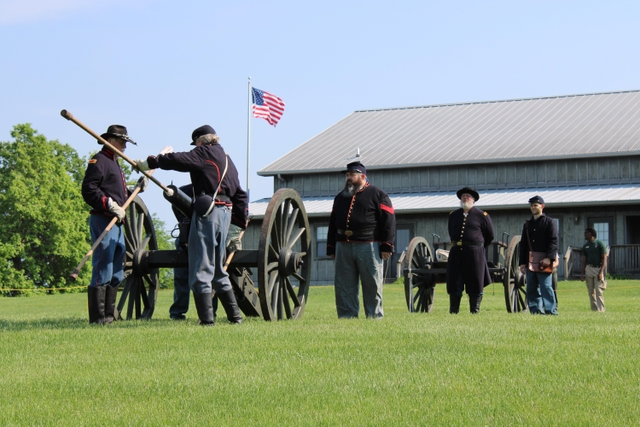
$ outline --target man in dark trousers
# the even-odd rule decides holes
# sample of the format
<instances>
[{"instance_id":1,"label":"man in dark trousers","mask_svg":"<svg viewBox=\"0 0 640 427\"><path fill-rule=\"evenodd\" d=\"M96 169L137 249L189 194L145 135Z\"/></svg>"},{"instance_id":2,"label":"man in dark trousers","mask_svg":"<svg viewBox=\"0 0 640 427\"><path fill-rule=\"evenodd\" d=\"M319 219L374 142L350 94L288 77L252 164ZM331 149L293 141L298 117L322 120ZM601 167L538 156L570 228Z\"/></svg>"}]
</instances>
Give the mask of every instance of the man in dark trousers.
<instances>
[{"instance_id":1,"label":"man in dark trousers","mask_svg":"<svg viewBox=\"0 0 640 427\"><path fill-rule=\"evenodd\" d=\"M91 281L88 287L88 302L90 323L104 324L113 322L117 316L115 310L118 287L123 280L125 252L125 240L122 225L125 219L125 211L122 207L131 194L127 187L124 174L118 162L116 153L106 146L89 160L82 185L82 195L86 203L91 206L89 223L91 236L93 243L102 234L114 217L117 217L118 221L105 236L93 253L92 262L93 267ZM126 127L119 125L111 125L101 137L121 152L125 151L127 142L136 143L129 138ZM142 177L141 192L146 188L148 181L146 177Z\"/></svg>"},{"instance_id":2,"label":"man in dark trousers","mask_svg":"<svg viewBox=\"0 0 640 427\"><path fill-rule=\"evenodd\" d=\"M191 145L195 145L194 149L188 152L180 152L148 157L146 161L137 162L141 170L158 168L185 172L189 172L193 186L193 211L188 240L189 286L193 292L199 319L201 325L214 325L214 318L212 300L212 291L214 290L226 312L228 320L232 323L242 323L242 317L227 273L223 267L226 254L226 241L230 223L242 229L246 228L247 218L247 194L240 186L237 169L232 161L219 143L219 137L211 126L205 125L193 130Z\"/></svg>"},{"instance_id":3,"label":"man in dark trousers","mask_svg":"<svg viewBox=\"0 0 640 427\"><path fill-rule=\"evenodd\" d=\"M543 198L537 195L529 199L530 210L532 214L531 218L524 223L519 249L519 263L521 272L526 275L526 293L530 314L537 314L557 315L557 303L554 293L552 281L553 273L546 273L538 270L534 271L527 267L529 263L529 251L543 252L547 255L541 262L542 267L552 265L558 256L558 231L554 220L543 213L545 205Z\"/></svg>"},{"instance_id":4,"label":"man in dark trousers","mask_svg":"<svg viewBox=\"0 0 640 427\"><path fill-rule=\"evenodd\" d=\"M484 287L491 283L491 279L486 258L486 249L494 238L493 225L489 214L475 207L475 202L479 200L479 194L474 190L468 187L463 187L456 194L460 201L461 208L450 213L448 223L448 230L452 245L447 264L447 292L450 297L450 313L458 314L463 293L466 286L466 292L469 296L470 313L479 313Z\"/></svg>"},{"instance_id":5,"label":"man in dark trousers","mask_svg":"<svg viewBox=\"0 0 640 427\"><path fill-rule=\"evenodd\" d=\"M383 261L389 259L392 255L395 236L395 218L394 209L388 195L381 189L367 182L365 166L359 162L351 162L344 171L346 178L345 189L335 197L329 223L327 242L327 253L335 262L335 292L338 318L357 318L359 313L359 281L362 282L364 309L367 318L382 318L384 314L382 304L383 282Z\"/></svg>"}]
</instances>

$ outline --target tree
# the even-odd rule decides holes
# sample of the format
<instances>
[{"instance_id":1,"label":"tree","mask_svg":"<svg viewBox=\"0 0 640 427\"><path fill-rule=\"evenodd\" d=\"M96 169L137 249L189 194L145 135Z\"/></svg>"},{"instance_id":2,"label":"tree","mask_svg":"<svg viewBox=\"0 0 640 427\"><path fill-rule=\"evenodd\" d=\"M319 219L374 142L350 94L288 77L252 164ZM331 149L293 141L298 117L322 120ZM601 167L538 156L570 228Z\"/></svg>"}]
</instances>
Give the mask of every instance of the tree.
<instances>
[{"instance_id":1,"label":"tree","mask_svg":"<svg viewBox=\"0 0 640 427\"><path fill-rule=\"evenodd\" d=\"M0 238L0 290L5 294L14 292L8 289L61 288L88 284L87 274L81 274L78 282L70 282L69 274L90 248L90 241L87 217L89 208L85 204L80 192L85 162L72 147L54 140L49 141L28 124L16 125L11 133L14 141L0 143Z\"/></svg>"}]
</instances>

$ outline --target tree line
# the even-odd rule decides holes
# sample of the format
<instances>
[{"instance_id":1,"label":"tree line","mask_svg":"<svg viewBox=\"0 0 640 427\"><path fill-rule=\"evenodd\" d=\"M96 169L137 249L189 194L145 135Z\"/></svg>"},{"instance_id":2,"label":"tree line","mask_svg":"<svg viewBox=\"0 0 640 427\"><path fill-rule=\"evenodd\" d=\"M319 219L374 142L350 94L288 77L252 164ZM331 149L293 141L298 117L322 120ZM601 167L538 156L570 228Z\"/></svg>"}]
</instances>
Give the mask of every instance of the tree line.
<instances>
[{"instance_id":1,"label":"tree line","mask_svg":"<svg viewBox=\"0 0 640 427\"><path fill-rule=\"evenodd\" d=\"M44 290L48 293L84 291L91 277L91 261L85 264L75 282L70 278L70 274L91 247L88 219L90 208L84 201L81 194L81 186L88 159L95 153L83 158L72 147L57 140L49 140L26 123L14 126L11 132L12 141L0 142L0 252L0 294L6 296L27 295ZM165 229L165 223L152 214L158 249L171 249L173 240ZM161 268L159 286L172 287L173 270ZM135 185L137 178L131 178L132 168L120 160L128 184Z\"/></svg>"}]
</instances>

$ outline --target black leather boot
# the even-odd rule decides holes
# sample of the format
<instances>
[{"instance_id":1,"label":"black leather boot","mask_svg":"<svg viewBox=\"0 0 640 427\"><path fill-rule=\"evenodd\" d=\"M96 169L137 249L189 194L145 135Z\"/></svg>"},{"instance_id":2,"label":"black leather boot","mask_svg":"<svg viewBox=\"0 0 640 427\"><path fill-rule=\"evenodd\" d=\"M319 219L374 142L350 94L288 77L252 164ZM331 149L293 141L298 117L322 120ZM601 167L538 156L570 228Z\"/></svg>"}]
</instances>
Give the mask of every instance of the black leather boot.
<instances>
[{"instance_id":1,"label":"black leather boot","mask_svg":"<svg viewBox=\"0 0 640 427\"><path fill-rule=\"evenodd\" d=\"M114 321L118 320L118 314L116 308L116 303L118 291L118 286L106 286L105 307L105 323L111 324Z\"/></svg>"},{"instance_id":2,"label":"black leather boot","mask_svg":"<svg viewBox=\"0 0 640 427\"><path fill-rule=\"evenodd\" d=\"M450 314L458 314L462 297L463 296L455 295L450 295Z\"/></svg>"},{"instance_id":3,"label":"black leather boot","mask_svg":"<svg viewBox=\"0 0 640 427\"><path fill-rule=\"evenodd\" d=\"M242 323L242 316L240 312L234 292L231 290L224 292L215 292L219 300L225 310L227 314L227 319L232 323L238 324Z\"/></svg>"},{"instance_id":4,"label":"black leather boot","mask_svg":"<svg viewBox=\"0 0 640 427\"><path fill-rule=\"evenodd\" d=\"M479 295L469 295L470 312L473 314L476 314L480 312L480 307L482 299L483 296L478 294Z\"/></svg>"},{"instance_id":5,"label":"black leather boot","mask_svg":"<svg viewBox=\"0 0 640 427\"><path fill-rule=\"evenodd\" d=\"M209 291L209 293L204 293L198 294L194 293L194 299L199 319L199 324L205 326L213 326L214 322L212 302L212 295Z\"/></svg>"},{"instance_id":6,"label":"black leather boot","mask_svg":"<svg viewBox=\"0 0 640 427\"><path fill-rule=\"evenodd\" d=\"M89 317L90 323L103 324L105 323L105 306L106 286L88 286L88 299Z\"/></svg>"},{"instance_id":7,"label":"black leather boot","mask_svg":"<svg viewBox=\"0 0 640 427\"><path fill-rule=\"evenodd\" d=\"M212 292L212 303L214 322L217 318L217 312L219 299L216 293L214 292Z\"/></svg>"}]
</instances>

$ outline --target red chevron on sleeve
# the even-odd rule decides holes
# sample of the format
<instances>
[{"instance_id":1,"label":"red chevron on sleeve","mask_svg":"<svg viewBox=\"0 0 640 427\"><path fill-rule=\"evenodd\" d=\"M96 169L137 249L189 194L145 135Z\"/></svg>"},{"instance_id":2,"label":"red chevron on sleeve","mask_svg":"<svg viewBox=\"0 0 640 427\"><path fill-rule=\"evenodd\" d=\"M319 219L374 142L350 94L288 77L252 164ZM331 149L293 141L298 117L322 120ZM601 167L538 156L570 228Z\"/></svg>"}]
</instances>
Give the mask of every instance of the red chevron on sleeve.
<instances>
[{"instance_id":1,"label":"red chevron on sleeve","mask_svg":"<svg viewBox=\"0 0 640 427\"><path fill-rule=\"evenodd\" d=\"M394 208L392 206L388 206L383 204L380 204L380 208L385 211L389 213L390 214L394 214Z\"/></svg>"}]
</instances>

